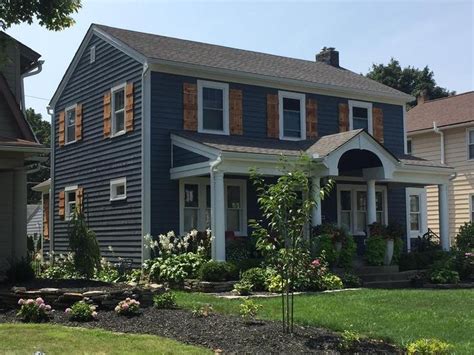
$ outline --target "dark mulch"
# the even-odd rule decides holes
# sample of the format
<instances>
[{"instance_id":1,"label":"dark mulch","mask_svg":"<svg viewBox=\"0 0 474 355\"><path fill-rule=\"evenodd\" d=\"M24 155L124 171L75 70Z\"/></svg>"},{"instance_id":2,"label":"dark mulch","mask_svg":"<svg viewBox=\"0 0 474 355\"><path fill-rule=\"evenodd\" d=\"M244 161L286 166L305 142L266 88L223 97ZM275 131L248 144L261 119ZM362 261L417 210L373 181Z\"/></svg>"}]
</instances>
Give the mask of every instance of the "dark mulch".
<instances>
[{"instance_id":1,"label":"dark mulch","mask_svg":"<svg viewBox=\"0 0 474 355\"><path fill-rule=\"evenodd\" d=\"M28 290L35 290L45 288L53 288L62 289L68 292L83 292L97 290L101 290L106 291L118 289L123 289L124 284L116 283L109 283L100 281L81 279L39 279L21 282L17 282L13 284L0 284L0 289L8 290L12 287L24 287Z\"/></svg>"},{"instance_id":2,"label":"dark mulch","mask_svg":"<svg viewBox=\"0 0 474 355\"><path fill-rule=\"evenodd\" d=\"M205 318L196 318L188 310L159 310L154 308L142 309L141 315L135 317L125 318L111 311L99 311L99 317L97 321L86 323L70 322L62 312L55 312L52 323L75 327L94 328L101 328L117 332L130 333L142 333L162 336L175 339L185 343L202 346L215 350L220 349L227 353L250 353L254 354L281 353L291 354L296 353L337 353L340 338L336 333L320 328L295 326L295 334L292 336L281 333L281 323L270 321L263 321L250 324L246 324L238 317L219 314L214 314ZM401 350L382 341L364 340L355 348L351 349L349 353L378 354L402 354ZM18 322L14 311L0 313L0 323L13 322Z\"/></svg>"}]
</instances>

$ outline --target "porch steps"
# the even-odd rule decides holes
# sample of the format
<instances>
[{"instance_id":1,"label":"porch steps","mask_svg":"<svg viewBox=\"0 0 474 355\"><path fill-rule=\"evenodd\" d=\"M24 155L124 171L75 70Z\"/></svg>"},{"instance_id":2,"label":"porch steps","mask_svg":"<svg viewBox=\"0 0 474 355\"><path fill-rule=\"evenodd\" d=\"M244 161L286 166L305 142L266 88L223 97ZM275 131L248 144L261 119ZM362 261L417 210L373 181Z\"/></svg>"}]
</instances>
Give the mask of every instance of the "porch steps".
<instances>
[{"instance_id":1,"label":"porch steps","mask_svg":"<svg viewBox=\"0 0 474 355\"><path fill-rule=\"evenodd\" d=\"M399 268L396 266L363 266L356 269L355 272L362 281L363 286L369 288L384 288L388 289L399 288L407 288L411 287L411 278L419 272L415 270L399 272Z\"/></svg>"}]
</instances>

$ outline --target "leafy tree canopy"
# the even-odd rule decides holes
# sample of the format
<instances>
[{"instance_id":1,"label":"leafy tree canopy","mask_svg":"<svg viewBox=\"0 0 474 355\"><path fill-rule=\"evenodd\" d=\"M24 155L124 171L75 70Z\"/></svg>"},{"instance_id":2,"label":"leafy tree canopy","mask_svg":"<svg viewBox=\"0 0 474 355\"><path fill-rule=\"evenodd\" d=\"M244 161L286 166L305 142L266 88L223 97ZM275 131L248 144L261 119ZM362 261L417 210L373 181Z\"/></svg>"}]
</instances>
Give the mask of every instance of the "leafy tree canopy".
<instances>
[{"instance_id":1,"label":"leafy tree canopy","mask_svg":"<svg viewBox=\"0 0 474 355\"><path fill-rule=\"evenodd\" d=\"M43 26L49 30L58 31L72 26L75 22L71 15L77 12L81 7L81 0L0 0L0 26L4 30L13 25L25 22L29 24L36 18L41 26Z\"/></svg>"},{"instance_id":2,"label":"leafy tree canopy","mask_svg":"<svg viewBox=\"0 0 474 355\"><path fill-rule=\"evenodd\" d=\"M410 66L402 68L398 60L391 58L390 62L387 65L383 64L373 64L371 69L366 76L374 80L398 90L416 97L419 96L424 89L430 99L435 99L455 94L455 91L450 91L437 85L434 78L434 74L427 65L422 69L420 69Z\"/></svg>"}]
</instances>

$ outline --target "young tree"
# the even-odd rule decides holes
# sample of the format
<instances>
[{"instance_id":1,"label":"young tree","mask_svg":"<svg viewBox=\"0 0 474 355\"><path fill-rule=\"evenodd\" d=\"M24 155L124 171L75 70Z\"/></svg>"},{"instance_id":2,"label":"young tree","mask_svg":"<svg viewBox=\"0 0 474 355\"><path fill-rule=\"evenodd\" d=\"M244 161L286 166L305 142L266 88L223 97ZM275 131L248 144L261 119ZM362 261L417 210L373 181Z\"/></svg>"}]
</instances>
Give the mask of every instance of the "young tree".
<instances>
[{"instance_id":1,"label":"young tree","mask_svg":"<svg viewBox=\"0 0 474 355\"><path fill-rule=\"evenodd\" d=\"M264 178L254 169L251 174L252 180L257 189L258 203L263 216L263 220L250 222L254 230L253 234L257 239L257 247L263 254L267 263L276 269L281 280L282 286L282 316L283 332L288 333L293 333L294 288L298 275L304 266L302 262L309 251L307 242L305 238L305 233L311 220L311 212L316 203L311 194L310 178L314 173L314 164L308 156L302 155L296 163L290 164L287 159L282 158L282 174L275 183L266 183ZM332 180L321 189L321 199L328 195L333 185Z\"/></svg>"},{"instance_id":2,"label":"young tree","mask_svg":"<svg viewBox=\"0 0 474 355\"><path fill-rule=\"evenodd\" d=\"M19 24L23 22L31 24L36 17L40 25L45 27L49 30L58 31L72 26L75 22L71 15L78 12L81 7L81 0L2 0L0 3L0 27L4 30L15 24Z\"/></svg>"},{"instance_id":3,"label":"young tree","mask_svg":"<svg viewBox=\"0 0 474 355\"><path fill-rule=\"evenodd\" d=\"M398 60L391 58L390 62L387 65L383 64L373 64L371 69L366 76L374 80L398 90L416 97L425 89L430 99L434 99L456 94L455 91L450 91L437 85L434 78L434 74L427 65L422 69L409 66L402 69ZM416 104L415 101L409 104L412 106Z\"/></svg>"}]
</instances>

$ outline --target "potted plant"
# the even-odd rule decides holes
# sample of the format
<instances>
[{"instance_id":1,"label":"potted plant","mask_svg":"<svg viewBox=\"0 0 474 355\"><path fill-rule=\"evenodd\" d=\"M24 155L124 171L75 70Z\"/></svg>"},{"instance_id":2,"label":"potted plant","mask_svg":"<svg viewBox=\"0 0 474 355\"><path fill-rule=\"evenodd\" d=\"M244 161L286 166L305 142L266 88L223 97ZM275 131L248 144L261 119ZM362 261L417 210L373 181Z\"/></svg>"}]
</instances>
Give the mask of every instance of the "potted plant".
<instances>
[{"instance_id":1,"label":"potted plant","mask_svg":"<svg viewBox=\"0 0 474 355\"><path fill-rule=\"evenodd\" d=\"M394 252L394 237L389 232L387 227L379 223L375 222L369 226L370 236L375 236L383 238L385 241L385 252L384 256L383 265L389 265L391 264Z\"/></svg>"}]
</instances>

